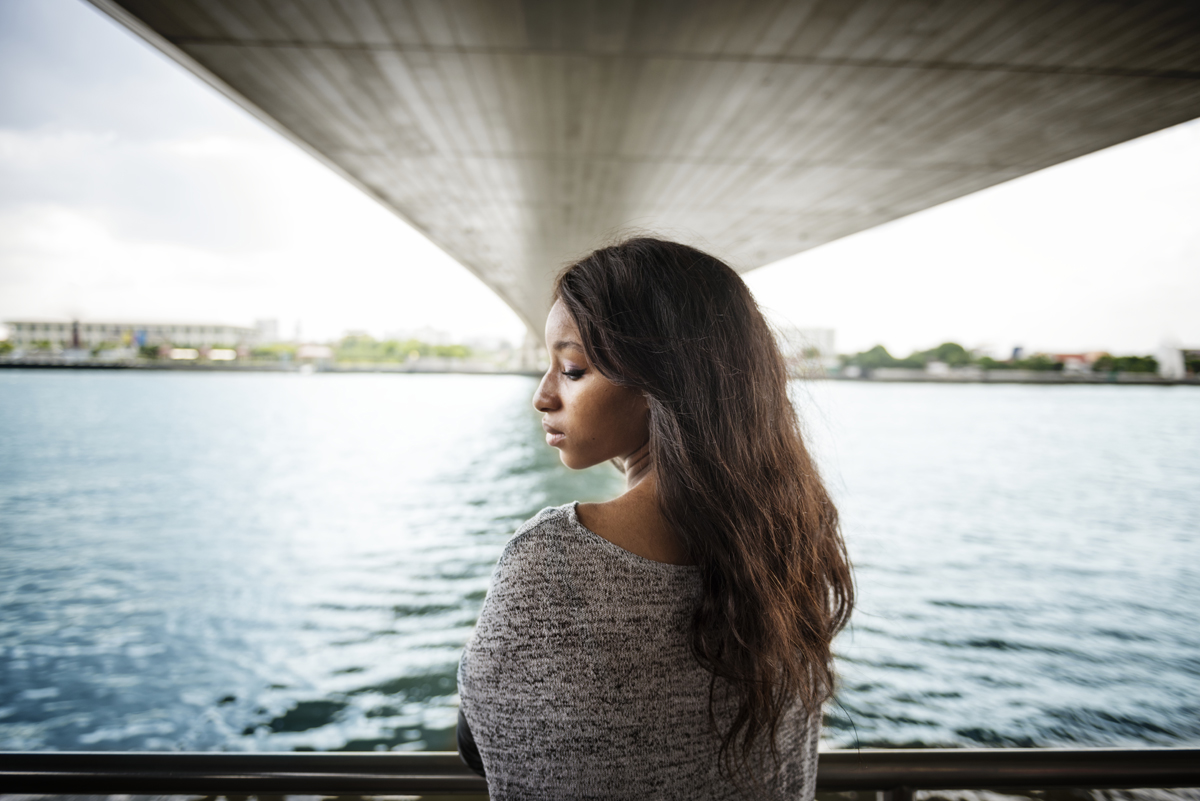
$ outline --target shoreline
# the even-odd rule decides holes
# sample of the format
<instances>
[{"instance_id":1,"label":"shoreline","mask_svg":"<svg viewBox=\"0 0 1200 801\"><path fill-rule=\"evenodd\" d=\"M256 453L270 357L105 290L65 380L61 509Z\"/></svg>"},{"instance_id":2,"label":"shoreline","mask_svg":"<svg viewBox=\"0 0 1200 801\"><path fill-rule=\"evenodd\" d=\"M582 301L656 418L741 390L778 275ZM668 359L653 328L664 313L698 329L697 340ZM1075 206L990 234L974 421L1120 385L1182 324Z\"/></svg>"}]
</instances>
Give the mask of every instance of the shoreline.
<instances>
[{"instance_id":1,"label":"shoreline","mask_svg":"<svg viewBox=\"0 0 1200 801\"><path fill-rule=\"evenodd\" d=\"M539 378L543 371L495 368L487 365L421 365L399 364L323 365L284 363L255 363L247 364L225 363L119 362L70 362L54 359L26 360L0 360L0 369L49 369L109 371L118 370L176 372L260 372L302 374L407 374L516 375ZM794 380L882 383L1063 385L1098 386L1200 386L1200 376L1191 376L1180 379L1167 379L1148 373L1080 374L1008 370L976 371L960 374L931 374L923 371L888 369L861 376L813 375L792 376Z\"/></svg>"},{"instance_id":2,"label":"shoreline","mask_svg":"<svg viewBox=\"0 0 1200 801\"><path fill-rule=\"evenodd\" d=\"M1013 375L1028 372L998 370L966 375L930 375L913 370L914 375L900 376L891 375L850 377L838 376L828 376L823 379L846 382L888 383L1046 385L1105 386L1200 386L1200 376L1190 376L1179 379L1169 379L1146 373L1086 374L1065 374L1049 371L1045 375L1040 373Z\"/></svg>"},{"instance_id":3,"label":"shoreline","mask_svg":"<svg viewBox=\"0 0 1200 801\"><path fill-rule=\"evenodd\" d=\"M49 358L37 360L0 360L0 369L73 370L191 372L260 372L298 374L338 373L442 374L493 375L519 375L541 377L542 371L494 368L488 365L465 364L457 366L396 364L332 365L301 364L280 362L276 363L166 362L119 361L110 362L86 361L71 362Z\"/></svg>"},{"instance_id":4,"label":"shoreline","mask_svg":"<svg viewBox=\"0 0 1200 801\"><path fill-rule=\"evenodd\" d=\"M847 378L829 377L823 380L888 384L901 383L944 384L1029 385L1061 386L1065 385L1078 386L1200 386L1200 378L1165 379L1154 376L1143 378L1118 378L1112 379L1105 377L1093 379L1058 378L1044 379L1002 378L936 378L922 379L918 378L900 379Z\"/></svg>"}]
</instances>

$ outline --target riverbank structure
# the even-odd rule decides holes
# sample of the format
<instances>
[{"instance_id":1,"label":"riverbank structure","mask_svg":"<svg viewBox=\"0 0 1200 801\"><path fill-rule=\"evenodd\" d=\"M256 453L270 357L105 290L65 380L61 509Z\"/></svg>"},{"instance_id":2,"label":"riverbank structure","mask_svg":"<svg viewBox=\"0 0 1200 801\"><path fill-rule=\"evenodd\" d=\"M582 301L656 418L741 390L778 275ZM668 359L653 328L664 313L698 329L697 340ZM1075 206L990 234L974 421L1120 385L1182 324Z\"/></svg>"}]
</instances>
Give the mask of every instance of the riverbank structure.
<instances>
[{"instance_id":1,"label":"riverbank structure","mask_svg":"<svg viewBox=\"0 0 1200 801\"><path fill-rule=\"evenodd\" d=\"M13 320L4 322L9 331L8 341L17 349L44 347L55 350L76 349L91 349L104 346L141 347L145 346L168 345L183 348L233 348L256 343L257 329L215 323L92 322L51 320Z\"/></svg>"}]
</instances>

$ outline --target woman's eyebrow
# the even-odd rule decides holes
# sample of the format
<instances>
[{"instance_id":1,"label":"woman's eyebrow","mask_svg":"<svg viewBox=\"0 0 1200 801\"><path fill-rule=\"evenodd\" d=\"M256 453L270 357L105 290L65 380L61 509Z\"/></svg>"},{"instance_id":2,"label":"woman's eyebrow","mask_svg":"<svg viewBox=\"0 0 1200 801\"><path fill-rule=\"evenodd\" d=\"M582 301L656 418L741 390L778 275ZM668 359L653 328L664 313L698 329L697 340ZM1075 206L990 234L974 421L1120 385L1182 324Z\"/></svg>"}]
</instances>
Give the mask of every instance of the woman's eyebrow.
<instances>
[{"instance_id":1,"label":"woman's eyebrow","mask_svg":"<svg viewBox=\"0 0 1200 801\"><path fill-rule=\"evenodd\" d=\"M569 340L560 340L553 345L552 350L556 351L568 348L574 348L579 350L583 350L582 346L577 342Z\"/></svg>"}]
</instances>

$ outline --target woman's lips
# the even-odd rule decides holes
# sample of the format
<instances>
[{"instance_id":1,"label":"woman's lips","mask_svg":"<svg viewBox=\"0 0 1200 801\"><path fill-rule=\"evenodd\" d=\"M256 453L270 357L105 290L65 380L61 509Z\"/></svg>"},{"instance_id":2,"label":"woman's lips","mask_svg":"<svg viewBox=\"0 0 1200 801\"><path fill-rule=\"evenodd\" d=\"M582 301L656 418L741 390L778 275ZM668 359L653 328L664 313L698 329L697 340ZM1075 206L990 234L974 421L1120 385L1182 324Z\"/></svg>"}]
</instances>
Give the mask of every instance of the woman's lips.
<instances>
[{"instance_id":1,"label":"woman's lips","mask_svg":"<svg viewBox=\"0 0 1200 801\"><path fill-rule=\"evenodd\" d=\"M544 421L542 421L542 426L546 433L546 441L549 446L556 447L560 445L565 439L565 434L549 425Z\"/></svg>"}]
</instances>

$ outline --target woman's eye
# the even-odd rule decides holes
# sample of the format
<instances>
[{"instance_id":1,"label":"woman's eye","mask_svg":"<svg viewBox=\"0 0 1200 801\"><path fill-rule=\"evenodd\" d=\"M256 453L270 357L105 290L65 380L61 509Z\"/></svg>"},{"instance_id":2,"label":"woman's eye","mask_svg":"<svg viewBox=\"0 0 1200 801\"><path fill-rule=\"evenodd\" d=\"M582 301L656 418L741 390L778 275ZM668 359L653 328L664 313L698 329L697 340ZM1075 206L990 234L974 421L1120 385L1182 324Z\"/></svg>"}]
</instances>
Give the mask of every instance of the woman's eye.
<instances>
[{"instance_id":1,"label":"woman's eye","mask_svg":"<svg viewBox=\"0 0 1200 801\"><path fill-rule=\"evenodd\" d=\"M584 375L585 371L582 369L570 369L564 370L561 373L573 381L580 379Z\"/></svg>"}]
</instances>

